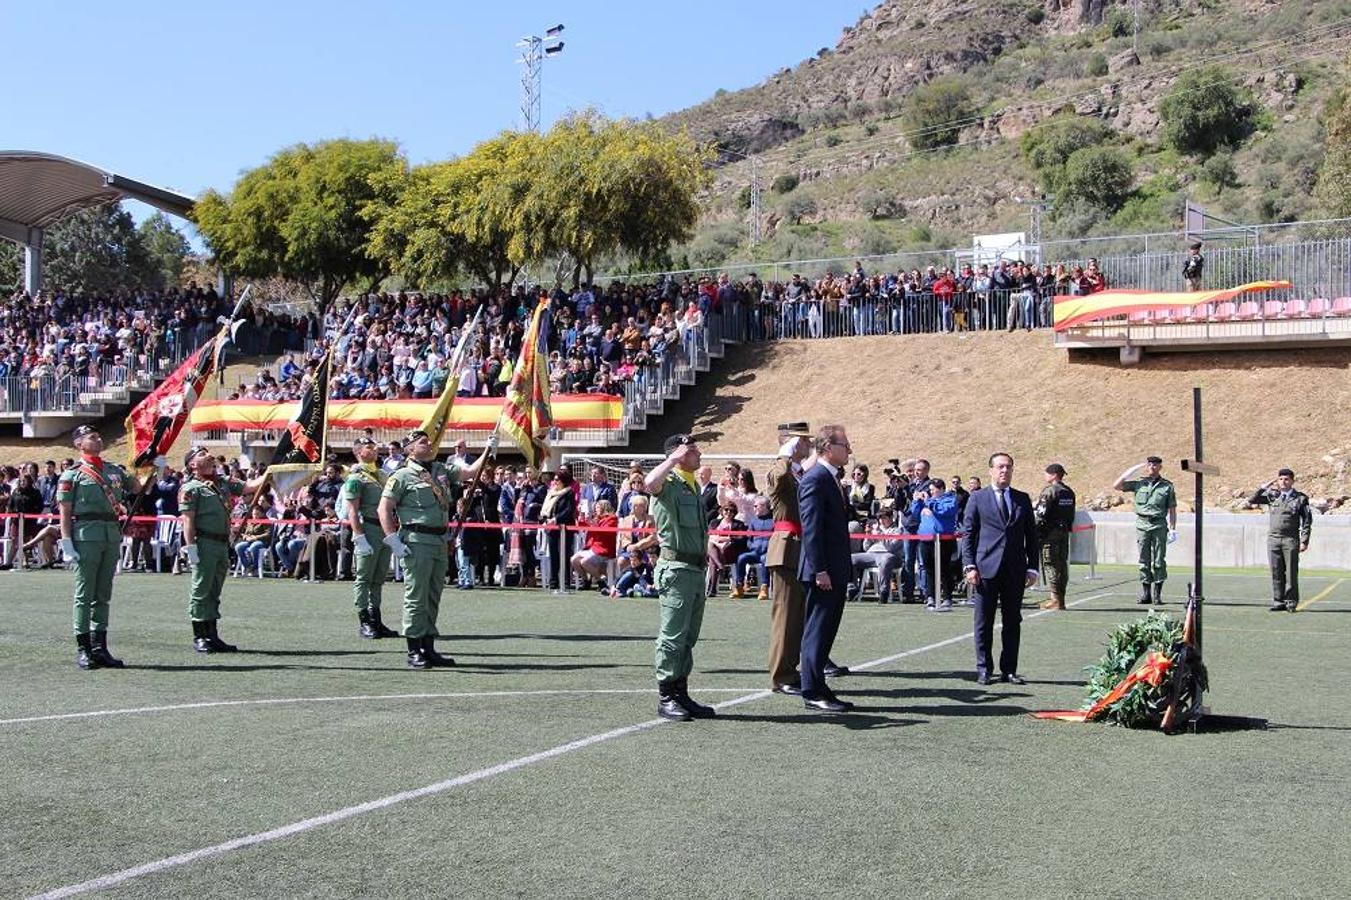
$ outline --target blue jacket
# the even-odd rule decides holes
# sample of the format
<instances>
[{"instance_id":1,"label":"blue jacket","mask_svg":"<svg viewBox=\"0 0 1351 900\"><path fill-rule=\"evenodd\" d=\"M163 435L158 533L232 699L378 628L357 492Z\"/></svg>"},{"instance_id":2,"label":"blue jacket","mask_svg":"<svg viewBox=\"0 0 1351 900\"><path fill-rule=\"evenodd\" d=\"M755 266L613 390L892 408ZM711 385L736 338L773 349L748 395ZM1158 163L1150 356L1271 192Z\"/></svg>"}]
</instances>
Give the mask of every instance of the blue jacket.
<instances>
[{"instance_id":1,"label":"blue jacket","mask_svg":"<svg viewBox=\"0 0 1351 900\"><path fill-rule=\"evenodd\" d=\"M841 589L851 580L852 562L847 510L843 493L835 476L825 464L819 464L807 470L799 483L799 502L802 531L801 550L798 571L799 580L806 583L814 582L816 574L823 571L828 573L835 589Z\"/></svg>"},{"instance_id":2,"label":"blue jacket","mask_svg":"<svg viewBox=\"0 0 1351 900\"><path fill-rule=\"evenodd\" d=\"M918 535L944 534L954 534L957 530L957 514L958 498L953 493L945 493L935 498L926 497L916 500L912 506L912 515L919 520ZM926 508L931 512L931 516L922 516L922 511Z\"/></svg>"},{"instance_id":3,"label":"blue jacket","mask_svg":"<svg viewBox=\"0 0 1351 900\"><path fill-rule=\"evenodd\" d=\"M774 526L774 520L772 516L763 518L751 517L747 519L747 531L772 531ZM748 550L762 557L767 554L769 536L762 537L750 537L748 543Z\"/></svg>"}]
</instances>

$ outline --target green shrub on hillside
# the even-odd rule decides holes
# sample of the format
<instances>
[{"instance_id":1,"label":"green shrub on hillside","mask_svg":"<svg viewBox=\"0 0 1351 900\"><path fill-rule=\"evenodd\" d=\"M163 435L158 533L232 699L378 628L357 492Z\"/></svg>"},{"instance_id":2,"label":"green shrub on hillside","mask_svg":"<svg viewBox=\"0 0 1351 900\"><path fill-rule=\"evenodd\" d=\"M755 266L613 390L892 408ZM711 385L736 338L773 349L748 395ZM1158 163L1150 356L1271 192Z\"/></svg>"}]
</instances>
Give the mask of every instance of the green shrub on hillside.
<instances>
[{"instance_id":1,"label":"green shrub on hillside","mask_svg":"<svg viewBox=\"0 0 1351 900\"><path fill-rule=\"evenodd\" d=\"M1085 75L1089 77L1101 77L1107 75L1109 72L1108 62L1105 56L1099 52L1095 52L1089 56L1085 64Z\"/></svg>"},{"instance_id":2,"label":"green shrub on hillside","mask_svg":"<svg viewBox=\"0 0 1351 900\"><path fill-rule=\"evenodd\" d=\"M802 219L814 215L817 211L817 205L814 199L804 194L797 194L786 198L779 205L779 210L783 219L790 224L796 225L800 223Z\"/></svg>"},{"instance_id":3,"label":"green shrub on hillside","mask_svg":"<svg viewBox=\"0 0 1351 900\"><path fill-rule=\"evenodd\" d=\"M1320 205L1327 215L1334 217L1351 216L1351 103L1347 103L1344 93L1339 90L1328 100L1323 113L1323 122L1325 131L1324 146L1324 156L1314 193Z\"/></svg>"},{"instance_id":4,"label":"green shrub on hillside","mask_svg":"<svg viewBox=\"0 0 1351 900\"><path fill-rule=\"evenodd\" d=\"M1120 148L1099 146L1077 149L1066 161L1058 195L1063 200L1068 196L1110 214L1120 209L1130 194L1134 177L1132 162Z\"/></svg>"},{"instance_id":5,"label":"green shrub on hillside","mask_svg":"<svg viewBox=\"0 0 1351 900\"><path fill-rule=\"evenodd\" d=\"M771 190L777 194L785 194L794 190L799 184L799 178L796 174L790 173L785 173L775 178L771 186Z\"/></svg>"},{"instance_id":6,"label":"green shrub on hillside","mask_svg":"<svg viewBox=\"0 0 1351 900\"><path fill-rule=\"evenodd\" d=\"M1054 194L1060 191L1065 163L1073 153L1079 150L1100 145L1112 138L1113 130L1101 121L1070 115L1057 118L1041 126L1025 132L1020 141L1020 150L1025 160L1041 179L1044 191Z\"/></svg>"},{"instance_id":7,"label":"green shrub on hillside","mask_svg":"<svg viewBox=\"0 0 1351 900\"><path fill-rule=\"evenodd\" d=\"M1223 66L1208 66L1183 72L1161 102L1159 108L1165 142L1178 151L1203 155L1209 155L1221 147L1237 145L1249 130L1252 107L1251 100L1234 84L1232 73Z\"/></svg>"},{"instance_id":8,"label":"green shrub on hillside","mask_svg":"<svg viewBox=\"0 0 1351 900\"><path fill-rule=\"evenodd\" d=\"M920 151L953 145L957 142L964 121L972 117L976 110L964 81L957 78L942 78L918 87L907 97L902 119L910 145Z\"/></svg>"}]
</instances>

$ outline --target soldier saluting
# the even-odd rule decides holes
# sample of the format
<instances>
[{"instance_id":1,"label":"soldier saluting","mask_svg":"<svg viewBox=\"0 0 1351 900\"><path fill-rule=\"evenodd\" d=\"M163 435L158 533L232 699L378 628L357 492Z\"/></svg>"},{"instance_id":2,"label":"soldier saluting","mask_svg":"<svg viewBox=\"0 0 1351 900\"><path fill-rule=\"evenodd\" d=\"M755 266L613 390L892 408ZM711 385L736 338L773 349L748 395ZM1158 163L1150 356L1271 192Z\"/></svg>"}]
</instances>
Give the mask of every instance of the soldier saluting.
<instances>
[{"instance_id":1,"label":"soldier saluting","mask_svg":"<svg viewBox=\"0 0 1351 900\"><path fill-rule=\"evenodd\" d=\"M1136 518L1141 588L1137 603L1142 604L1163 604L1162 589L1167 576L1166 559L1166 546L1176 535L1176 493L1173 483L1161 476L1162 458L1152 455L1147 457L1145 462L1134 466L1122 473L1113 485L1113 489L1133 493ZM1141 469L1146 470L1143 478L1132 478Z\"/></svg>"},{"instance_id":2,"label":"soldier saluting","mask_svg":"<svg viewBox=\"0 0 1351 900\"><path fill-rule=\"evenodd\" d=\"M80 669L123 668L125 663L108 653L107 639L113 579L120 555L122 538L121 517L126 514L125 503L129 495L140 493L143 485L125 469L101 458L103 444L100 432L92 425L81 425L73 431L73 445L81 454L80 464L63 472L57 483L56 494L59 513L62 554L75 569L74 628L77 644L76 664ZM161 475L167 464L163 457L156 457L155 464Z\"/></svg>"},{"instance_id":3,"label":"soldier saluting","mask_svg":"<svg viewBox=\"0 0 1351 900\"><path fill-rule=\"evenodd\" d=\"M245 482L217 472L217 459L205 448L198 446L186 451L184 466L188 476L179 490L179 503L183 524L184 549L192 570L189 601L189 613L194 637L193 648L198 653L217 653L236 652L239 647L223 642L218 633L221 593L229 568L229 540L230 512L235 498L253 496L261 488L266 476Z\"/></svg>"},{"instance_id":4,"label":"soldier saluting","mask_svg":"<svg viewBox=\"0 0 1351 900\"><path fill-rule=\"evenodd\" d=\"M1299 604L1298 571L1300 554L1307 549L1311 533L1312 513L1307 495L1293 488L1295 477L1291 468L1280 468L1275 479L1257 490L1249 499L1249 503L1269 506L1269 525L1268 546L1272 580L1273 598L1269 610L1295 612Z\"/></svg>"}]
</instances>

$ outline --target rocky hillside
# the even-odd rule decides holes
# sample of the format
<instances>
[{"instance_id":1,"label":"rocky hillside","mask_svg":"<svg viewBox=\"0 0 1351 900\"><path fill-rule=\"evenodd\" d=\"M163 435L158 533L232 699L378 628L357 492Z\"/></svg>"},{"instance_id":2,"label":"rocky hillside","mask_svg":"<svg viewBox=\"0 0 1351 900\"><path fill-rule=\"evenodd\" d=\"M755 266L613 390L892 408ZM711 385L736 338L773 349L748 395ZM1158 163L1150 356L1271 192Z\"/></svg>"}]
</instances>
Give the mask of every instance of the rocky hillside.
<instances>
[{"instance_id":1,"label":"rocky hillside","mask_svg":"<svg viewBox=\"0 0 1351 900\"><path fill-rule=\"evenodd\" d=\"M815 56L744 90L726 92L666 119L724 150L700 234L671 260L701 267L731 261L885 252L969 243L971 233L1025 229L1028 200L1045 190L1045 181L1024 156L1019 138L1057 116L1101 123L1109 129L1101 142L1121 147L1131 166L1130 193L1118 202L1087 214L1052 211L1046 226L1050 236L1177 228L1183 199L1198 200L1220 215L1246 222L1293 220L1316 213L1311 193L1322 156L1321 113L1341 84L1345 39L1351 36L1351 8L1339 0L1141 0L1138 35L1131 0L885 0ZM1165 141L1158 107L1181 74L1203 65L1218 65L1242 94L1247 125L1240 139L1218 153L1181 153ZM910 108L937 83L961 94L947 148L929 149ZM763 186L763 245L746 247L747 206L753 165Z\"/></svg>"}]
</instances>

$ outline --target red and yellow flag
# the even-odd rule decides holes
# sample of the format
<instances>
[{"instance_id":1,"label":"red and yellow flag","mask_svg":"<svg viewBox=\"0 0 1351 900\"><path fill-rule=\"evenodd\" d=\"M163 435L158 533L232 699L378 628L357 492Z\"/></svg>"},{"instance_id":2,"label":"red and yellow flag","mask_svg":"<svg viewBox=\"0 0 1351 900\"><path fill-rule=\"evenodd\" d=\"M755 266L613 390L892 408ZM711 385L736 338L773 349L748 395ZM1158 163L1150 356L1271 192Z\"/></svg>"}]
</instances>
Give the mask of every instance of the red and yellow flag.
<instances>
[{"instance_id":1,"label":"red and yellow flag","mask_svg":"<svg viewBox=\"0 0 1351 900\"><path fill-rule=\"evenodd\" d=\"M163 382L131 410L125 421L128 433L132 436L129 465L133 469L146 469L152 465L156 457L165 455L179 436L194 406L208 384L215 367L217 340L213 339L196 350Z\"/></svg>"},{"instance_id":2,"label":"red and yellow flag","mask_svg":"<svg viewBox=\"0 0 1351 900\"><path fill-rule=\"evenodd\" d=\"M520 359L513 372L499 419L499 427L516 443L530 466L536 466L549 454L548 433L554 426L549 381L547 350L552 318L550 297L544 296L539 299L523 341Z\"/></svg>"},{"instance_id":3,"label":"red and yellow flag","mask_svg":"<svg viewBox=\"0 0 1351 900\"><path fill-rule=\"evenodd\" d=\"M1135 312L1191 307L1230 300L1244 293L1288 289L1293 286L1290 281L1256 281L1233 288L1190 292L1153 292L1134 290L1112 290L1084 295L1061 295L1054 299L1054 330L1059 331L1101 319L1128 315Z\"/></svg>"}]
</instances>

